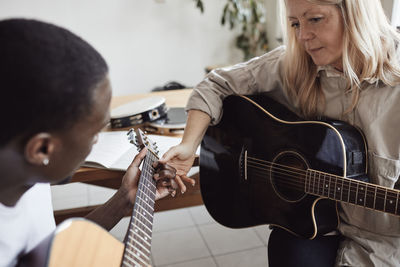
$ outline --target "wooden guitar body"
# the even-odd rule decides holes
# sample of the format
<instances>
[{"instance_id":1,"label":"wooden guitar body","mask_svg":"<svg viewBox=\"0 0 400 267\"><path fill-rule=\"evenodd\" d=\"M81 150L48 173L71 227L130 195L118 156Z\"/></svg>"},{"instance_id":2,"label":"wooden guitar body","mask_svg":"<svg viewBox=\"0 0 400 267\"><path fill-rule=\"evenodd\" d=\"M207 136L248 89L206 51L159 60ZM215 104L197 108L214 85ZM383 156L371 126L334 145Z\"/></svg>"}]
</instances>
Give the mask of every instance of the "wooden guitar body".
<instances>
[{"instance_id":1,"label":"wooden guitar body","mask_svg":"<svg viewBox=\"0 0 400 267\"><path fill-rule=\"evenodd\" d=\"M339 121L303 121L285 107L264 95L256 96L229 96L224 100L223 117L219 124L208 129L201 145L200 162L200 183L203 200L208 211L215 220L228 227L237 228L266 224L278 226L300 236L312 239L318 234L324 234L337 228L338 220L336 202L306 192L322 190L329 184L321 181L318 188L311 188L309 180L314 174L307 170L312 169L338 176L361 180L366 178L366 146L361 132L349 125Z\"/></svg>"},{"instance_id":2,"label":"wooden guitar body","mask_svg":"<svg viewBox=\"0 0 400 267\"><path fill-rule=\"evenodd\" d=\"M37 247L27 255L19 262L19 266L41 267L45 266L54 267L79 267L84 266L113 267L117 267L121 266L121 262L124 251L124 244L115 238L101 227L90 221L83 219L69 219L58 226L56 230L45 240Z\"/></svg>"}]
</instances>

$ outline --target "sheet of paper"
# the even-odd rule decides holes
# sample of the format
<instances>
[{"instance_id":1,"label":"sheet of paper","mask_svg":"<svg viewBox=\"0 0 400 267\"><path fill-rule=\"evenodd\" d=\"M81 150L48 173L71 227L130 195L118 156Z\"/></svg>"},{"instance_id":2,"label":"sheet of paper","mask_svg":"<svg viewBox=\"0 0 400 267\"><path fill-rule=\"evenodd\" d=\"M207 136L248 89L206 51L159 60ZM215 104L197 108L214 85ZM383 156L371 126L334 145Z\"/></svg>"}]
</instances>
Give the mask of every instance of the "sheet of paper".
<instances>
[{"instance_id":1,"label":"sheet of paper","mask_svg":"<svg viewBox=\"0 0 400 267\"><path fill-rule=\"evenodd\" d=\"M86 159L83 166L96 167L100 167L119 170L126 170L131 163L133 159L138 152L136 147L128 141L127 131L114 131L110 132L101 132L99 135L99 140L93 147L91 152ZM157 144L160 158L171 147L180 143L181 139L180 137L175 137L156 135L147 135L149 139ZM196 151L198 155L200 150Z\"/></svg>"}]
</instances>

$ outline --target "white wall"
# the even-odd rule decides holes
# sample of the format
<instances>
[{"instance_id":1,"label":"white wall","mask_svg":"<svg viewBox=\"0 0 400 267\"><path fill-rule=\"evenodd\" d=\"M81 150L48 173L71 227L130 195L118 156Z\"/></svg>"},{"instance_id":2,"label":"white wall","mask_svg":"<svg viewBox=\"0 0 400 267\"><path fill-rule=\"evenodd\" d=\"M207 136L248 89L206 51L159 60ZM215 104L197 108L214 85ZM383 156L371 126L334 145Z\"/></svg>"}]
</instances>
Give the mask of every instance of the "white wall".
<instances>
[{"instance_id":1,"label":"white wall","mask_svg":"<svg viewBox=\"0 0 400 267\"><path fill-rule=\"evenodd\" d=\"M234 40L235 34L226 27L220 26L220 18L225 0L203 0L205 5L205 13L201 14L200 10L196 8L194 0L60 0L0 0L0 19L12 17L22 17L33 18L48 21L67 28L84 38L100 51L107 61L110 67L110 75L114 90L114 95L123 95L135 93L147 92L156 86L163 85L168 81L175 80L192 87L204 77L204 69L207 65L224 64L238 62L242 60L241 52L234 47Z\"/></svg>"},{"instance_id":2,"label":"white wall","mask_svg":"<svg viewBox=\"0 0 400 267\"><path fill-rule=\"evenodd\" d=\"M388 17L389 21L391 20L393 4L393 0L381 0L382 6L384 10L387 17Z\"/></svg>"},{"instance_id":3,"label":"white wall","mask_svg":"<svg viewBox=\"0 0 400 267\"><path fill-rule=\"evenodd\" d=\"M391 18L392 25L397 26L395 27L400 27L400 0L394 0L393 5L392 16L392 20Z\"/></svg>"}]
</instances>

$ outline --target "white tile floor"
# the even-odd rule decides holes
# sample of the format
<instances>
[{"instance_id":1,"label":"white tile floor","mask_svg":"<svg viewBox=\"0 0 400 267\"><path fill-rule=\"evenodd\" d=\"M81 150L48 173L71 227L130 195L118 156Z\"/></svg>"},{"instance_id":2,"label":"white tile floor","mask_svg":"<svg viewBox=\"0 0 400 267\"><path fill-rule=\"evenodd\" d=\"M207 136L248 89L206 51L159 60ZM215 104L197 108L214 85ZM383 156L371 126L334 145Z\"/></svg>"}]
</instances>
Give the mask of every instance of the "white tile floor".
<instances>
[{"instance_id":1,"label":"white tile floor","mask_svg":"<svg viewBox=\"0 0 400 267\"><path fill-rule=\"evenodd\" d=\"M187 208L155 213L153 229L152 250L152 261L154 267L208 267L263 266L268 266L267 259L267 241L270 231L266 225L243 229L232 229L222 226L213 220L203 205ZM81 184L69 184L52 188L54 210L102 203L112 195L114 190ZM120 240L124 238L130 218L125 218L111 230L111 234Z\"/></svg>"}]
</instances>

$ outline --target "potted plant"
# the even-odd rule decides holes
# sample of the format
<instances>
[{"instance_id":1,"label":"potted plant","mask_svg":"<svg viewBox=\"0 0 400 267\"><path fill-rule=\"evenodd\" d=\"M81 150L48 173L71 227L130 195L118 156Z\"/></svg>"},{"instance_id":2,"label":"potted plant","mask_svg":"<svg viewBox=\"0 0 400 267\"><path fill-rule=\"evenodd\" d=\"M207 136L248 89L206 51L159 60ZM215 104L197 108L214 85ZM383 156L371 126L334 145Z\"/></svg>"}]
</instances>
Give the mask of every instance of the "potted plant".
<instances>
[{"instance_id":1,"label":"potted plant","mask_svg":"<svg viewBox=\"0 0 400 267\"><path fill-rule=\"evenodd\" d=\"M241 32L236 38L236 47L240 49L243 52L245 60L266 52L268 48L268 42L265 21L266 10L264 4L264 0L227 0L222 12L221 23L223 25L229 24L230 30L240 26ZM204 12L204 5L202 0L195 0L197 8L199 8L202 13Z\"/></svg>"}]
</instances>

